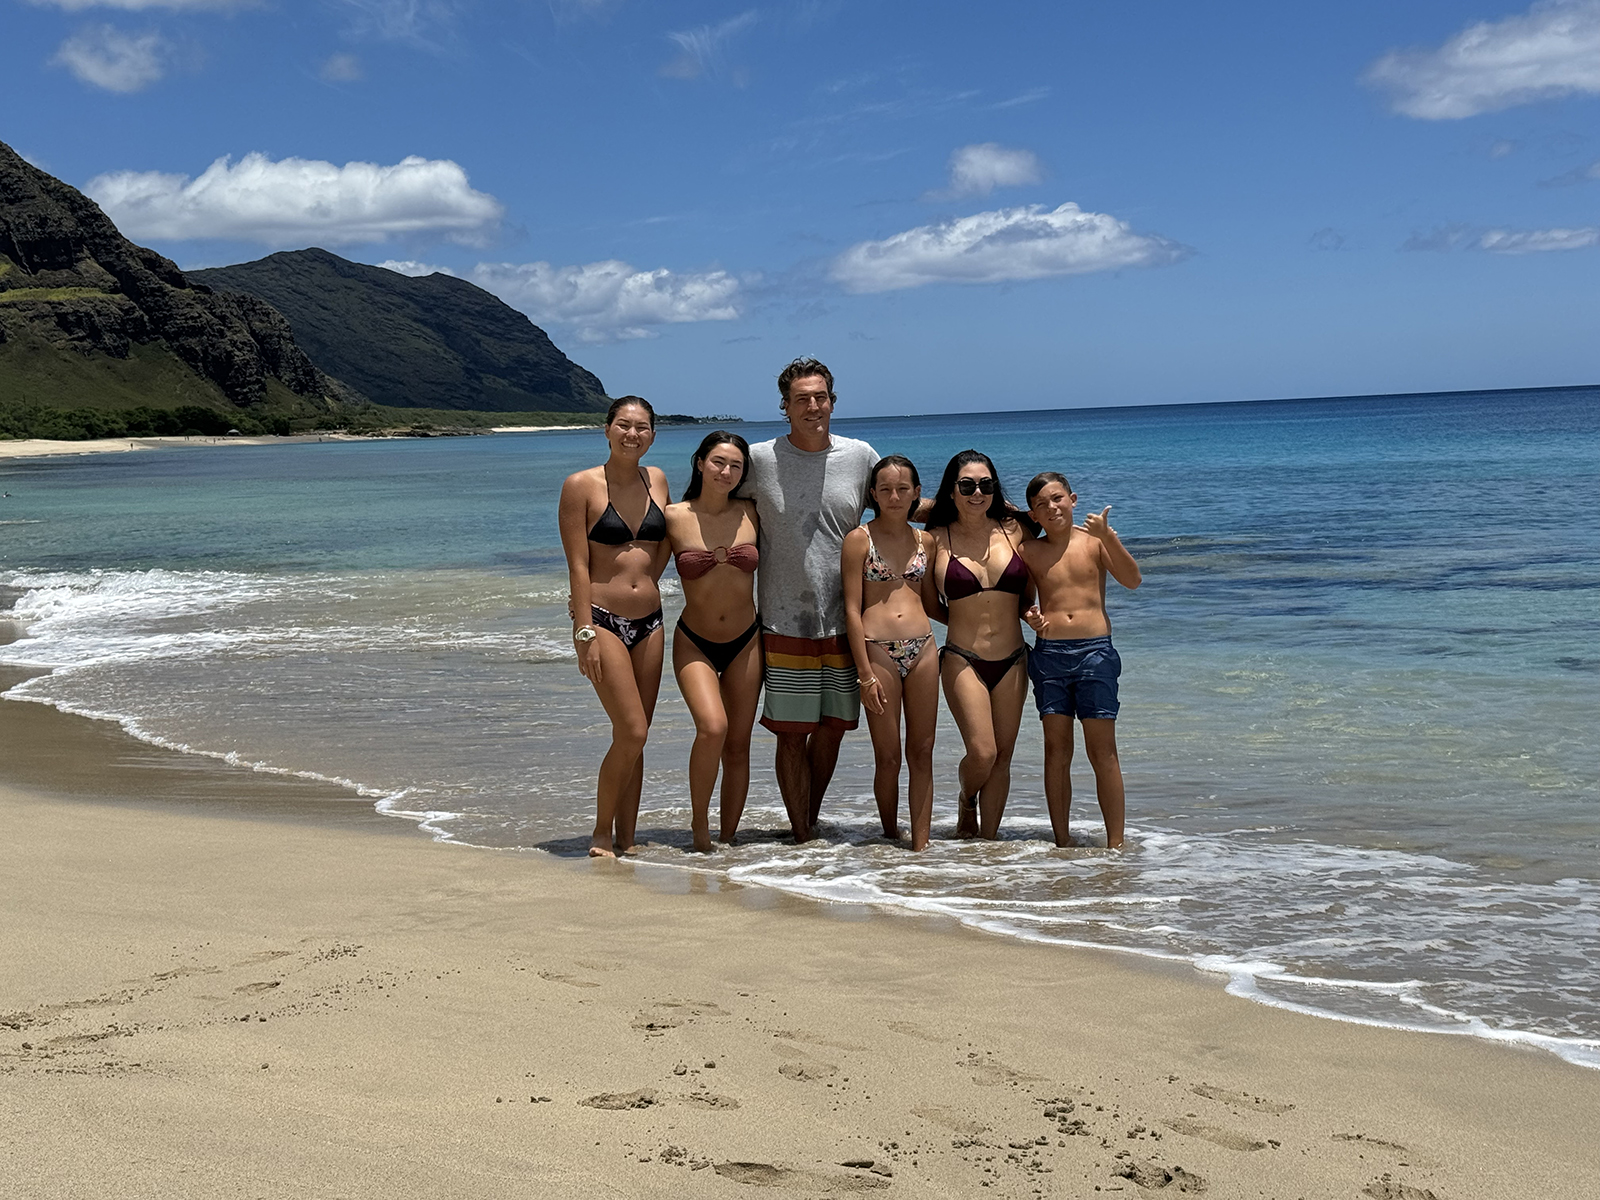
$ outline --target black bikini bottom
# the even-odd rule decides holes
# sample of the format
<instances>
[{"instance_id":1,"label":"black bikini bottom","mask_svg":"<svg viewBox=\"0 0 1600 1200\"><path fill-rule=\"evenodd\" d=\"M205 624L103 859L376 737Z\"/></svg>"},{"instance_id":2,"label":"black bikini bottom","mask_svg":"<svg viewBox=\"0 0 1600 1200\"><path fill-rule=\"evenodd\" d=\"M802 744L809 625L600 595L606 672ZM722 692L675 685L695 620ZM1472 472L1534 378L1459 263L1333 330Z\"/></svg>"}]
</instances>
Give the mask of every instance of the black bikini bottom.
<instances>
[{"instance_id":1,"label":"black bikini bottom","mask_svg":"<svg viewBox=\"0 0 1600 1200\"><path fill-rule=\"evenodd\" d=\"M939 651L941 658L947 654L954 654L969 662L980 679L990 692L1008 675L1013 667L1026 654L1026 646L1019 647L1004 659L994 660L985 659L968 650L947 643Z\"/></svg>"},{"instance_id":2,"label":"black bikini bottom","mask_svg":"<svg viewBox=\"0 0 1600 1200\"><path fill-rule=\"evenodd\" d=\"M622 643L625 649L629 650L663 627L663 614L661 608L643 618L624 618L598 606L591 605L592 624L613 633Z\"/></svg>"},{"instance_id":3,"label":"black bikini bottom","mask_svg":"<svg viewBox=\"0 0 1600 1200\"><path fill-rule=\"evenodd\" d=\"M732 640L725 642L711 641L696 633L680 618L676 628L683 632L708 660L719 677L723 674L760 630L759 615L751 626Z\"/></svg>"}]
</instances>

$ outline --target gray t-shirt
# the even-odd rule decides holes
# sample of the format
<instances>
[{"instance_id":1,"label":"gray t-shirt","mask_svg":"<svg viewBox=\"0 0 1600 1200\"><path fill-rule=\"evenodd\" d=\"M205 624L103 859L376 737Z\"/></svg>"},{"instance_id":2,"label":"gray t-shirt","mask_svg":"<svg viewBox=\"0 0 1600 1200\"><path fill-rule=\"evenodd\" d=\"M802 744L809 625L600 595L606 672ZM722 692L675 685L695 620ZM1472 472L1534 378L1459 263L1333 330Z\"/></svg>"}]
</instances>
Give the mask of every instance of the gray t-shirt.
<instances>
[{"instance_id":1,"label":"gray t-shirt","mask_svg":"<svg viewBox=\"0 0 1600 1200\"><path fill-rule=\"evenodd\" d=\"M866 442L832 434L829 450L813 452L800 450L785 436L751 446L751 478L740 493L754 500L760 521L758 596L763 627L774 634L817 640L844 634L840 556L843 540L861 521L870 474L880 455Z\"/></svg>"}]
</instances>

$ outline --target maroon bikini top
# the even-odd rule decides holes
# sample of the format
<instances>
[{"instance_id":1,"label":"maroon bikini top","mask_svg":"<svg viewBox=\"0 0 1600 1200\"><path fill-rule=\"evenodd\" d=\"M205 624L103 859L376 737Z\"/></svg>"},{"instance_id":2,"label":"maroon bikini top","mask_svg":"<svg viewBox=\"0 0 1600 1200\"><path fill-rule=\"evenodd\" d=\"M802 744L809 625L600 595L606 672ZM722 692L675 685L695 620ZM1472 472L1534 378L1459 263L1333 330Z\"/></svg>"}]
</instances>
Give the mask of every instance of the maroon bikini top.
<instances>
[{"instance_id":1,"label":"maroon bikini top","mask_svg":"<svg viewBox=\"0 0 1600 1200\"><path fill-rule=\"evenodd\" d=\"M727 563L747 573L755 572L759 564L759 550L755 543L743 543L731 547L719 546L711 550L685 550L678 553L675 559L679 575L686 580L695 580L707 574L718 564Z\"/></svg>"},{"instance_id":2,"label":"maroon bikini top","mask_svg":"<svg viewBox=\"0 0 1600 1200\"><path fill-rule=\"evenodd\" d=\"M1015 552L993 587L983 587L973 572L952 553L949 558L944 584L947 602L953 602L989 590L1006 592L1021 596L1025 590L1028 573L1020 555Z\"/></svg>"}]
</instances>

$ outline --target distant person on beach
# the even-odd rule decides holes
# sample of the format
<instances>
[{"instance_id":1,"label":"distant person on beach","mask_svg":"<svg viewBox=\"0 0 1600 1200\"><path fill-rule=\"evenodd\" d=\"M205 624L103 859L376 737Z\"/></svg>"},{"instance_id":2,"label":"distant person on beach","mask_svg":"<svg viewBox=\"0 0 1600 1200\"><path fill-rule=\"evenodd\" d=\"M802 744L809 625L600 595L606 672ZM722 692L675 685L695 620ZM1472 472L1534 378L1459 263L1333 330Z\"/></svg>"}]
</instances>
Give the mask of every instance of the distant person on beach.
<instances>
[{"instance_id":1,"label":"distant person on beach","mask_svg":"<svg viewBox=\"0 0 1600 1200\"><path fill-rule=\"evenodd\" d=\"M1108 523L1109 506L1087 516L1082 527L1073 525L1076 497L1064 475L1049 470L1036 476L1025 489L1031 515L1043 530L1043 538L1023 543L1022 554L1038 589L1038 602L1024 616L1038 635L1028 665L1043 728L1045 795L1057 846L1078 845L1069 832L1068 819L1071 800L1070 766L1074 748L1073 719L1081 721L1087 755L1093 768L1109 849L1123 846L1125 795L1115 736L1121 660L1112 645L1105 603L1106 574L1131 591L1143 580L1138 565Z\"/></svg>"},{"instance_id":2,"label":"distant person on beach","mask_svg":"<svg viewBox=\"0 0 1600 1200\"><path fill-rule=\"evenodd\" d=\"M1031 531L1024 527L1025 516L1007 502L992 460L974 449L957 453L948 463L926 523L935 545L935 568L924 581L923 602L930 617L947 623L947 637L939 655L946 700L964 740L965 753L959 765L957 837L996 838L1009 792L1010 768L1027 692L1026 651L1020 615L1032 600L1028 570L1018 548Z\"/></svg>"},{"instance_id":3,"label":"distant person on beach","mask_svg":"<svg viewBox=\"0 0 1600 1200\"><path fill-rule=\"evenodd\" d=\"M609 857L633 848L642 787L644 749L659 690L664 651L663 619L658 582L668 557L667 524L663 509L670 499L665 474L658 468L643 468L639 462L654 440L654 412L648 401L629 395L611 403L604 427L611 454L605 464L572 474L563 483L559 506L559 528L569 570L575 646L581 673L591 681L613 725L612 743L602 761L597 782L597 817L588 854Z\"/></svg>"},{"instance_id":4,"label":"distant person on beach","mask_svg":"<svg viewBox=\"0 0 1600 1200\"><path fill-rule=\"evenodd\" d=\"M920 852L930 841L933 792L932 760L938 707L939 675L930 622L921 602L922 583L928 571L932 537L907 523L921 501L920 479L914 463L897 453L880 460L872 470L867 497L875 519L845 536L841 566L846 625L875 754L874 791L885 837L898 839L899 782L902 762L901 717L905 718L905 757L909 765L908 807L912 849Z\"/></svg>"},{"instance_id":5,"label":"distant person on beach","mask_svg":"<svg viewBox=\"0 0 1600 1200\"><path fill-rule=\"evenodd\" d=\"M788 435L751 446L751 479L745 489L759 514L761 564L757 585L764 638L765 696L761 723L777 735L776 774L796 842L810 841L845 732L859 724L860 695L857 674L845 632L839 556L845 536L860 523L868 481L879 456L866 442L829 433L836 400L832 372L818 360L806 358L793 360L779 375L780 409L791 424Z\"/></svg>"},{"instance_id":6,"label":"distant person on beach","mask_svg":"<svg viewBox=\"0 0 1600 1200\"><path fill-rule=\"evenodd\" d=\"M720 841L733 843L747 795L750 769L750 742L762 680L761 635L755 600L755 574L759 561L755 503L731 495L749 476L750 447L741 436L719 430L707 435L692 456L691 473L681 501L666 508L667 528L683 590L684 604L671 645L675 677L697 727L689 765L693 843L697 851L710 852L709 804L721 765L722 783L719 819Z\"/></svg>"}]
</instances>

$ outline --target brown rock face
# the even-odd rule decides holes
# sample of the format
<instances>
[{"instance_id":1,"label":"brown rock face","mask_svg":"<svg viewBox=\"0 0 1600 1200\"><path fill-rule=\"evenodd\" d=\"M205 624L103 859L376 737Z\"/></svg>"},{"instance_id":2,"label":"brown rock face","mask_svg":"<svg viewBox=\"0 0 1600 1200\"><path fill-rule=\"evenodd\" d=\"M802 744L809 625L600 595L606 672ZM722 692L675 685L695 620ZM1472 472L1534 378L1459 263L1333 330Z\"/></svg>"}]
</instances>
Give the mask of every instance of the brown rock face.
<instances>
[{"instance_id":1,"label":"brown rock face","mask_svg":"<svg viewBox=\"0 0 1600 1200\"><path fill-rule=\"evenodd\" d=\"M124 238L97 205L75 189L26 162L8 146L0 142L0 341L29 334L59 348L126 359L134 343L163 342L191 369L213 383L236 405L249 406L265 401L267 381L275 378L298 396L360 399L317 368L297 345L286 321L269 305L252 297L222 293L189 282L171 261Z\"/></svg>"}]
</instances>

